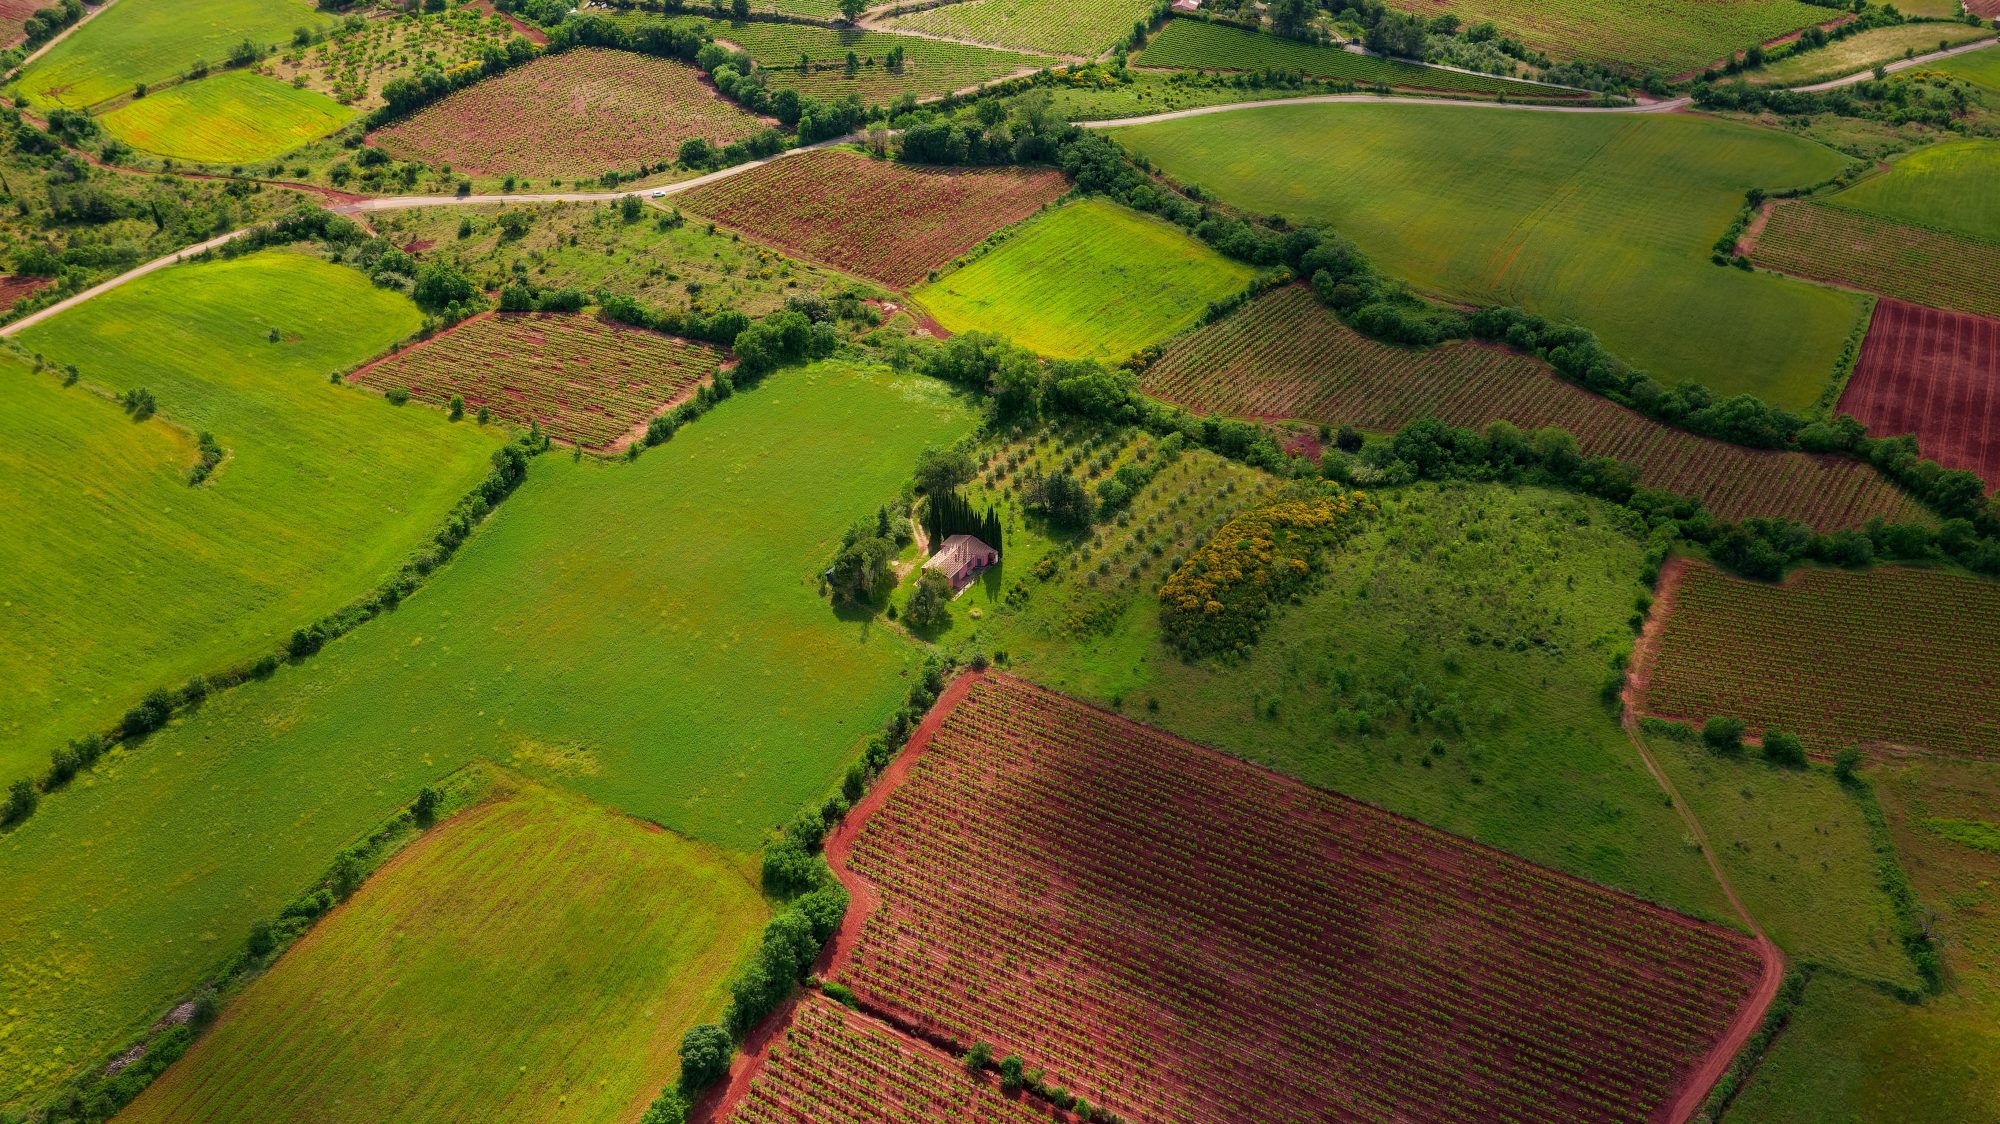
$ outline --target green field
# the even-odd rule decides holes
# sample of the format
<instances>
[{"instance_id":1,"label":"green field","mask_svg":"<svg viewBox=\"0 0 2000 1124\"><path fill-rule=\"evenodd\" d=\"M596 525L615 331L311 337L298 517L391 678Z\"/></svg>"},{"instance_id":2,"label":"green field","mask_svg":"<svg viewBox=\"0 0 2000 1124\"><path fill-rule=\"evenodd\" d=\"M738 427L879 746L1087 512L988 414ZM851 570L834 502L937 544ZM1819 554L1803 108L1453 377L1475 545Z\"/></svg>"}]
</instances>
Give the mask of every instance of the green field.
<instances>
[{"instance_id":1,"label":"green field","mask_svg":"<svg viewBox=\"0 0 2000 1124\"><path fill-rule=\"evenodd\" d=\"M716 1016L726 997L722 984L766 917L753 874L722 852L660 832L571 795L529 784L454 817L401 854L230 1004L219 1024L118 1118L132 1123L266 1121L294 1117L300 1104L319 1122L633 1120L678 1070L677 1043L688 1027Z\"/></svg>"},{"instance_id":2,"label":"green field","mask_svg":"<svg viewBox=\"0 0 2000 1124\"><path fill-rule=\"evenodd\" d=\"M1002 47L1082 58L1096 58L1130 35L1135 22L1144 21L1153 5L1145 0L967 0L882 20L882 26L894 30L908 30Z\"/></svg>"},{"instance_id":3,"label":"green field","mask_svg":"<svg viewBox=\"0 0 2000 1124\"><path fill-rule=\"evenodd\" d=\"M867 104L887 104L906 92L924 98L940 96L987 81L1061 63L1048 56L996 50L966 44L850 28L830 28L790 23L708 20L704 24L716 38L747 50L765 69L769 89L792 89L831 101L857 93ZM885 61L890 50L901 47L905 57L900 71L889 71ZM859 64L851 74L845 60L851 52ZM802 55L810 60L809 70L801 73L799 65Z\"/></svg>"},{"instance_id":4,"label":"green field","mask_svg":"<svg viewBox=\"0 0 2000 1124\"><path fill-rule=\"evenodd\" d=\"M994 250L958 270L912 292L911 297L950 331L982 330L1010 337L1015 343L1051 357L1117 360L1198 322L1209 303L1241 292L1255 272L1216 253L1174 225L1094 198L1073 203L1033 219Z\"/></svg>"},{"instance_id":5,"label":"green field","mask_svg":"<svg viewBox=\"0 0 2000 1124\"><path fill-rule=\"evenodd\" d=\"M1990 242L2000 242L2000 161L2000 140L1973 139L1944 143L1920 149L1894 162L1887 172L1861 181L1827 198L1828 204Z\"/></svg>"},{"instance_id":6,"label":"green field","mask_svg":"<svg viewBox=\"0 0 2000 1124\"><path fill-rule=\"evenodd\" d=\"M1573 58L1605 64L1638 73L1658 71L1671 75L1698 70L1735 52L1829 19L1825 9L1793 0L1610 0L1542 2L1538 0L1485 0L1470 6L1443 0L1401 0L1394 6L1429 16L1453 13L1469 24L1491 20L1505 33L1560 60Z\"/></svg>"},{"instance_id":7,"label":"green field","mask_svg":"<svg viewBox=\"0 0 2000 1124\"><path fill-rule=\"evenodd\" d=\"M1593 329L1614 353L1669 385L1694 378L1722 394L1749 392L1775 404L1803 410L1817 400L1863 307L1859 298L1788 279L1719 268L1709 261L1712 244L1743 204L1745 189L1814 183L1841 170L1839 153L1777 132L1696 115L1586 115L1435 106L1321 105L1271 107L1119 129L1113 135L1181 182L1195 184L1246 210L1331 226L1356 241L1382 271L1450 300L1511 304Z\"/></svg>"},{"instance_id":8,"label":"green field","mask_svg":"<svg viewBox=\"0 0 2000 1124\"><path fill-rule=\"evenodd\" d=\"M1903 60L1907 53L1922 54L1992 36L1991 27L1975 27L1954 23L1917 23L1874 28L1831 43L1826 46L1787 57L1745 74L1749 83L1759 86L1792 86L1807 85L1860 73L1879 65Z\"/></svg>"},{"instance_id":9,"label":"green field","mask_svg":"<svg viewBox=\"0 0 2000 1124\"><path fill-rule=\"evenodd\" d=\"M156 84L182 74L197 62L220 66L232 48L246 39L263 46L289 41L297 28L325 29L337 21L336 15L318 10L312 0L121 0L59 43L22 72L14 88L37 108L87 106L131 92L138 83Z\"/></svg>"},{"instance_id":10,"label":"green field","mask_svg":"<svg viewBox=\"0 0 2000 1124\"><path fill-rule=\"evenodd\" d=\"M17 532L0 537L0 600L9 606L10 625L0 637L0 780L40 770L60 741L110 725L145 693L276 650L290 631L372 590L432 533L453 504L484 476L499 437L425 409L391 409L377 398L328 384L327 374L377 354L419 326L419 314L406 297L374 287L358 272L304 255L272 252L229 261L179 267L152 274L22 333L23 345L81 369L82 384L63 390L55 373L5 367L10 409L0 413L0 460L10 484L0 495L0 522ZM197 489L186 482L198 455L189 429L212 431L227 456L210 481ZM143 386L158 397L160 416L137 426L103 394Z\"/></svg>"},{"instance_id":11,"label":"green field","mask_svg":"<svg viewBox=\"0 0 2000 1124\"><path fill-rule=\"evenodd\" d=\"M249 925L318 877L337 849L408 802L422 785L470 760L488 757L713 844L745 851L807 799L820 796L903 697L916 650L892 631L837 616L817 589L818 577L848 523L893 497L925 444L948 444L971 430L974 416L932 381L832 363L774 374L631 464L602 465L550 454L443 571L394 613L368 623L302 665L228 692L45 804L23 828L0 838L0 959L10 966L8 1008L0 1023L0 1108L42 1088L164 1011L201 973L241 943Z\"/></svg>"},{"instance_id":12,"label":"green field","mask_svg":"<svg viewBox=\"0 0 2000 1124\"><path fill-rule=\"evenodd\" d=\"M1943 74L1969 82L1987 92L1989 105L2000 105L2000 46L1971 52L1924 67L1926 72Z\"/></svg>"},{"instance_id":13,"label":"green field","mask_svg":"<svg viewBox=\"0 0 2000 1124\"><path fill-rule=\"evenodd\" d=\"M2000 243L1971 239L1811 201L1775 204L1751 255L1757 265L1800 276L1818 278L1924 305L2000 318L2000 291L1991 282L2000 266Z\"/></svg>"},{"instance_id":14,"label":"green field","mask_svg":"<svg viewBox=\"0 0 2000 1124\"><path fill-rule=\"evenodd\" d=\"M279 155L334 131L355 117L355 111L322 94L303 89L245 70L235 70L175 86L143 99L133 100L104 115L101 123L111 135L144 152L196 163L231 164L262 160Z\"/></svg>"},{"instance_id":15,"label":"green field","mask_svg":"<svg viewBox=\"0 0 2000 1124\"><path fill-rule=\"evenodd\" d=\"M1230 26L1177 18L1168 23L1132 63L1136 66L1199 70L1254 71L1268 69L1300 72L1319 78L1417 90L1535 98L1587 96L1536 84L1361 55L1334 46L1304 43Z\"/></svg>"}]
</instances>

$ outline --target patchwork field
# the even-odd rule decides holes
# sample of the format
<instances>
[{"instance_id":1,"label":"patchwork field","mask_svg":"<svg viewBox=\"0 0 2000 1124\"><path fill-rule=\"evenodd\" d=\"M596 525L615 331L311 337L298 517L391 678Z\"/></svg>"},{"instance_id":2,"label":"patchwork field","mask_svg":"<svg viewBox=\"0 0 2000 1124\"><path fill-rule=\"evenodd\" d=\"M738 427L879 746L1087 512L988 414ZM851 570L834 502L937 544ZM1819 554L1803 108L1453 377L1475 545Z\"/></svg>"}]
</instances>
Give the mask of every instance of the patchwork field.
<instances>
[{"instance_id":1,"label":"patchwork field","mask_svg":"<svg viewBox=\"0 0 2000 1124\"><path fill-rule=\"evenodd\" d=\"M1827 10L1794 0L1671 0L1667 4L1633 0L1584 3L1562 0L1552 4L1526 0L1484 0L1474 9L1458 9L1445 0L1402 0L1396 6L1430 17L1451 12L1466 18L1466 22L1492 21L1505 33L1559 59L1578 58L1635 72L1658 71L1671 75L1702 68L1732 53L1799 29L1828 21Z\"/></svg>"},{"instance_id":2,"label":"patchwork field","mask_svg":"<svg viewBox=\"0 0 2000 1124\"><path fill-rule=\"evenodd\" d=\"M1234 27L1195 20L1176 19L1169 22L1133 61L1136 66L1223 71L1256 71L1270 69L1301 72L1319 78L1424 91L1537 98L1583 97L1588 95L1505 78L1425 66L1352 53L1335 46L1304 43Z\"/></svg>"},{"instance_id":3,"label":"patchwork field","mask_svg":"<svg viewBox=\"0 0 2000 1124\"><path fill-rule=\"evenodd\" d=\"M355 117L355 111L324 95L245 70L231 70L134 100L102 116L103 127L113 136L145 152L190 162L230 164L269 159L335 131Z\"/></svg>"},{"instance_id":4,"label":"patchwork field","mask_svg":"<svg viewBox=\"0 0 2000 1124\"><path fill-rule=\"evenodd\" d=\"M1253 269L1223 257L1171 224L1098 199L1086 199L1036 218L983 257L911 293L911 297L950 331L993 331L1046 356L1116 360L1197 322L1209 303L1239 293L1255 275Z\"/></svg>"},{"instance_id":5,"label":"patchwork field","mask_svg":"<svg viewBox=\"0 0 2000 1124\"><path fill-rule=\"evenodd\" d=\"M336 851L410 801L421 786L467 762L486 757L706 842L746 852L803 803L824 793L903 697L916 648L880 625L836 617L816 587L839 530L896 494L921 448L966 436L976 418L935 383L874 368L828 363L776 373L753 391L737 394L635 462L608 465L547 455L454 560L397 610L340 639L306 663L221 695L43 807L5 841L0 873L0 959L9 965L8 1056L34 1063L0 1065L0 1104L43 1089L155 1017L242 940L252 919L270 914L322 872ZM314 380L392 417L397 410ZM444 425L433 410L402 411Z\"/></svg>"},{"instance_id":6,"label":"patchwork field","mask_svg":"<svg viewBox=\"0 0 2000 1124\"><path fill-rule=\"evenodd\" d=\"M854 92L869 104L888 104L907 92L921 98L938 97L992 80L1061 63L1046 55L996 50L969 44L853 28L831 28L791 23L710 20L706 23L713 35L750 53L765 70L769 89L791 89L827 100L839 100ZM900 69L887 66L887 55L896 48L904 52ZM850 72L846 61L851 52L859 65Z\"/></svg>"},{"instance_id":7,"label":"patchwork field","mask_svg":"<svg viewBox=\"0 0 2000 1124\"><path fill-rule=\"evenodd\" d=\"M274 252L157 272L28 330L20 340L57 364L78 364L83 383L64 390L55 370L36 374L11 359L3 373L10 409L0 412L0 457L10 481L0 505L12 534L0 537L0 600L9 604L10 627L0 633L0 777L8 781L46 767L49 753L66 739L109 726L146 693L276 651L289 632L371 590L433 532L454 503L485 475L497 437L427 411L402 411L327 383L326 373L363 360L418 327L419 312L404 296L373 287L359 272L304 256ZM206 484L189 487L198 431L212 431L226 456ZM122 393L138 386L157 396L159 415L139 425L100 393Z\"/></svg>"},{"instance_id":8,"label":"patchwork field","mask_svg":"<svg viewBox=\"0 0 2000 1124\"><path fill-rule=\"evenodd\" d=\"M1668 384L1695 378L1723 395L1746 392L1801 411L1817 400L1862 309L1858 298L1788 279L1720 269L1710 262L1711 244L1741 206L1745 189L1812 183L1839 172L1844 160L1832 150L1779 133L1696 115L1603 115L1513 112L1449 106L1321 104L1264 108L1118 129L1112 135L1180 182L1196 184L1245 210L1331 226L1354 240L1382 271L1451 300L1514 305L1591 328L1615 354Z\"/></svg>"},{"instance_id":9,"label":"patchwork field","mask_svg":"<svg viewBox=\"0 0 2000 1124\"><path fill-rule=\"evenodd\" d=\"M263 45L289 41L296 28L325 29L337 22L337 15L319 10L311 0L118 0L112 8L75 31L22 71L13 88L37 108L88 106L132 91L138 83L156 84L182 74L199 61L219 66L232 48L246 39Z\"/></svg>"},{"instance_id":10,"label":"patchwork field","mask_svg":"<svg viewBox=\"0 0 2000 1124\"><path fill-rule=\"evenodd\" d=\"M727 856L554 790L529 784L449 820L396 858L229 1005L218 1025L119 1117L133 1122L252 1122L291 1118L306 1104L317 1122L633 1120L678 1070L678 1040L690 1026L715 1016L727 996L721 982L752 940L767 911L751 876Z\"/></svg>"},{"instance_id":11,"label":"patchwork field","mask_svg":"<svg viewBox=\"0 0 2000 1124\"><path fill-rule=\"evenodd\" d=\"M1586 455L1616 457L1637 468L1644 485L1697 496L1713 514L1731 521L1754 515L1791 518L1823 530L1858 528L1877 516L1891 522L1923 518L1922 507L1864 464L1849 459L1752 450L1675 430L1563 380L1540 361L1498 347L1458 342L1422 351L1377 343L1348 328L1304 287L1292 286L1271 292L1235 315L1179 338L1141 376L1146 392L1200 412L1257 419L1286 418L1386 432L1426 416L1474 428L1502 418L1526 429L1555 425L1574 434Z\"/></svg>"},{"instance_id":12,"label":"patchwork field","mask_svg":"<svg viewBox=\"0 0 2000 1124\"><path fill-rule=\"evenodd\" d=\"M682 142L697 137L718 145L734 142L760 130L765 123L722 98L693 67L675 61L629 52L595 48L577 48L541 58L458 91L404 119L371 134L370 141L394 157L482 175L518 174L536 179L594 177L611 170L625 171L673 160Z\"/></svg>"},{"instance_id":13,"label":"patchwork field","mask_svg":"<svg viewBox=\"0 0 2000 1124\"><path fill-rule=\"evenodd\" d=\"M1993 188L2000 179L2000 140L1971 140L1939 144L1919 149L1896 161L1886 173L1870 177L1827 198L1828 204L1986 242L2000 242L2000 192Z\"/></svg>"},{"instance_id":14,"label":"patchwork field","mask_svg":"<svg viewBox=\"0 0 2000 1124\"><path fill-rule=\"evenodd\" d=\"M1871 29L1745 73L1743 77L1753 85L1787 87L1812 84L1860 73L1879 65L1903 60L1907 51L1921 54L1991 36L1990 28L1971 27L1957 23L1915 23ZM1948 9L1940 14L1948 17L1954 13Z\"/></svg>"},{"instance_id":15,"label":"patchwork field","mask_svg":"<svg viewBox=\"0 0 2000 1124\"><path fill-rule=\"evenodd\" d=\"M534 421L552 438L597 449L622 442L663 407L689 395L715 372L722 352L705 345L579 315L503 313L476 318L356 372L349 380L381 391L407 390L413 398L443 407L456 395L470 414L485 406L497 417L524 427Z\"/></svg>"},{"instance_id":16,"label":"patchwork field","mask_svg":"<svg viewBox=\"0 0 2000 1124\"><path fill-rule=\"evenodd\" d=\"M1815 203L1796 203L1774 207L1751 255L1759 266L1863 289L1915 303L2000 318L2000 291L1991 282L2000 272L2000 243L1984 242Z\"/></svg>"},{"instance_id":17,"label":"patchwork field","mask_svg":"<svg viewBox=\"0 0 2000 1124\"><path fill-rule=\"evenodd\" d=\"M1675 1099L1680 1084L1731 1023L1761 969L1749 939L1576 881L1332 794L1323 793L1012 678L985 678L971 684L924 745L907 750L909 773L828 847L837 870L881 895L854 944L837 950L832 970L863 1000L957 1044L985 1040L1078 1095L1131 1119L1319 1118L1349 1104L1381 1117L1648 1120Z\"/></svg>"},{"instance_id":18,"label":"patchwork field","mask_svg":"<svg viewBox=\"0 0 2000 1124\"><path fill-rule=\"evenodd\" d=\"M1974 470L1992 486L2000 486L2000 321L1951 313L1887 299L1879 301L1854 374L1840 399L1838 411L1852 415L1878 436L1916 434L1922 454L1949 468Z\"/></svg>"},{"instance_id":19,"label":"patchwork field","mask_svg":"<svg viewBox=\"0 0 2000 1124\"><path fill-rule=\"evenodd\" d=\"M1828 755L1852 744L1892 754L1905 747L1986 758L2000 753L2000 584L1933 569L1885 566L1859 572L1806 568L1776 586L1734 578L1703 562L1686 563L1675 592L1660 599L1670 605L1649 670L1637 672L1643 708L1652 713L1697 720L1719 715L1744 718L1754 730L1774 726L1800 735L1809 750Z\"/></svg>"},{"instance_id":20,"label":"patchwork field","mask_svg":"<svg viewBox=\"0 0 2000 1124\"><path fill-rule=\"evenodd\" d=\"M894 30L906 30L1002 47L1095 59L1131 33L1134 23L1145 20L1153 6L1142 0L965 0L930 9L879 20L879 26Z\"/></svg>"},{"instance_id":21,"label":"patchwork field","mask_svg":"<svg viewBox=\"0 0 2000 1124\"><path fill-rule=\"evenodd\" d=\"M1052 168L921 169L843 149L827 149L782 160L686 193L675 200L685 211L726 224L760 241L900 290L910 288L999 229L1024 219L1069 190L1065 176Z\"/></svg>"}]
</instances>

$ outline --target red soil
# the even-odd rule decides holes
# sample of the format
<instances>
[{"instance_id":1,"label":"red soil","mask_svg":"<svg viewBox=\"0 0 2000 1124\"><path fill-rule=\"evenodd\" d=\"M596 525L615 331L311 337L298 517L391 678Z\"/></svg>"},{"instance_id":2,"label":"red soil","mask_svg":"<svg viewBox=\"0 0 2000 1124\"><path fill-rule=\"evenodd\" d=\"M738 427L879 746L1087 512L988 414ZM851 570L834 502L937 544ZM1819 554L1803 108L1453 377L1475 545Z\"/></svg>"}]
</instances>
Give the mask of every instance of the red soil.
<instances>
[{"instance_id":1,"label":"red soil","mask_svg":"<svg viewBox=\"0 0 2000 1124\"><path fill-rule=\"evenodd\" d=\"M547 33L534 25L526 23L509 13L500 13L494 6L491 0L474 0L469 6L488 15L500 14L513 27L514 31L537 45L545 45L547 41Z\"/></svg>"},{"instance_id":2,"label":"red soil","mask_svg":"<svg viewBox=\"0 0 2000 1124\"><path fill-rule=\"evenodd\" d=\"M36 292L54 283L55 278L18 275L0 276L0 310L10 309L18 300L32 295Z\"/></svg>"},{"instance_id":3,"label":"red soil","mask_svg":"<svg viewBox=\"0 0 2000 1124\"><path fill-rule=\"evenodd\" d=\"M2000 320L1938 310L1884 298L1877 304L1855 373L1838 406L1880 436L1915 434L1923 454L1948 468L1972 470L1987 481L1989 490L2000 485Z\"/></svg>"}]
</instances>

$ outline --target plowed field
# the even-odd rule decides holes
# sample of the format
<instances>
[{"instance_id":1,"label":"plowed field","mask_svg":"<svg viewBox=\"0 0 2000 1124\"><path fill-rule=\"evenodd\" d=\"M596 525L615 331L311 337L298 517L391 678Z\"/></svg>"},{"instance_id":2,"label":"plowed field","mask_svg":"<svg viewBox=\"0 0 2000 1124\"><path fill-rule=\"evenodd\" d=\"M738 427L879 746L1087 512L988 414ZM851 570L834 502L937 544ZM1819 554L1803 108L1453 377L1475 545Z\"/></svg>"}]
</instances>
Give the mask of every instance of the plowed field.
<instances>
[{"instance_id":1,"label":"plowed field","mask_svg":"<svg viewBox=\"0 0 2000 1124\"><path fill-rule=\"evenodd\" d=\"M2000 485L2000 320L1947 312L1885 299L1877 305L1857 368L1839 403L1839 410L1854 416L1878 436L1916 434L1921 452L1948 468L1972 470L1993 486Z\"/></svg>"}]
</instances>

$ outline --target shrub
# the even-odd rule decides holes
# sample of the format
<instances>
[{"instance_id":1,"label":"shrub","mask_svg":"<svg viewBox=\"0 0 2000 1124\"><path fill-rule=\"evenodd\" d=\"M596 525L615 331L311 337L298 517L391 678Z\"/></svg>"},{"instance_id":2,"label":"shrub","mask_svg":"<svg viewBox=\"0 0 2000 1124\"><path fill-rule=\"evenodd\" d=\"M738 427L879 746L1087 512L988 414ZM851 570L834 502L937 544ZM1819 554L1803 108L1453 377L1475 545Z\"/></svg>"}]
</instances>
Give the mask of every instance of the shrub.
<instances>
[{"instance_id":1,"label":"shrub","mask_svg":"<svg viewBox=\"0 0 2000 1124\"><path fill-rule=\"evenodd\" d=\"M148 694L140 704L127 711L121 723L121 732L124 737L131 738L144 736L164 726L171 716L174 704L173 696L165 689L156 689Z\"/></svg>"},{"instance_id":2,"label":"shrub","mask_svg":"<svg viewBox=\"0 0 2000 1124\"><path fill-rule=\"evenodd\" d=\"M39 795L34 784L27 780L18 780L11 785L5 803L0 805L0 827L9 827L24 821L32 815L38 805Z\"/></svg>"},{"instance_id":3,"label":"shrub","mask_svg":"<svg viewBox=\"0 0 2000 1124\"><path fill-rule=\"evenodd\" d=\"M1762 740L1762 751L1767 760L1775 764L1793 767L1804 767L1808 761L1801 740L1795 735L1784 731L1772 729L1766 731Z\"/></svg>"},{"instance_id":4,"label":"shrub","mask_svg":"<svg viewBox=\"0 0 2000 1124\"><path fill-rule=\"evenodd\" d=\"M727 1072L734 1047L730 1037L723 1027L713 1024L700 1024L690 1029L683 1037L680 1047L681 1072L680 1087L684 1093L697 1092L712 1084Z\"/></svg>"},{"instance_id":5,"label":"shrub","mask_svg":"<svg viewBox=\"0 0 2000 1124\"><path fill-rule=\"evenodd\" d=\"M1346 535L1358 517L1376 510L1362 493L1341 492L1312 499L1288 500L1239 515L1217 532L1161 586L1163 638L1186 659L1238 651L1254 641L1273 605L1302 590L1318 570L1323 552Z\"/></svg>"},{"instance_id":6,"label":"shrub","mask_svg":"<svg viewBox=\"0 0 2000 1124\"><path fill-rule=\"evenodd\" d=\"M1858 772L1863 760L1862 756L1858 748L1851 746L1838 750L1834 760L1835 777L1844 784L1852 784L1858 780Z\"/></svg>"},{"instance_id":7,"label":"shrub","mask_svg":"<svg viewBox=\"0 0 2000 1124\"><path fill-rule=\"evenodd\" d=\"M443 792L434 786L425 786L420 792L412 807L413 818L419 825L428 825L434 822L437 812L443 801Z\"/></svg>"},{"instance_id":8,"label":"shrub","mask_svg":"<svg viewBox=\"0 0 2000 1124\"><path fill-rule=\"evenodd\" d=\"M1742 740L1747 724L1740 718L1718 716L1709 719L1703 724L1701 736L1704 742L1712 751L1725 754L1738 754L1743 748Z\"/></svg>"}]
</instances>

